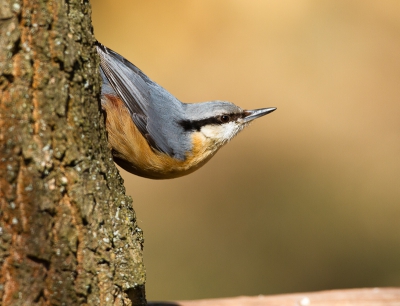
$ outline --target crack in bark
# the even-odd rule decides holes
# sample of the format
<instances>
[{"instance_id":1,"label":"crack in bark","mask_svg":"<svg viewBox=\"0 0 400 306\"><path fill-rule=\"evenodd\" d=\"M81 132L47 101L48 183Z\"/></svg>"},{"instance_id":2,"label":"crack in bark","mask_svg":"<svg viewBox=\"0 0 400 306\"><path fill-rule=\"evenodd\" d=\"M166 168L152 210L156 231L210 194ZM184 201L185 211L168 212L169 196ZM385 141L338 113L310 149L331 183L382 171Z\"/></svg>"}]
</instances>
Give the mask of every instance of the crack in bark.
<instances>
[{"instance_id":1,"label":"crack in bark","mask_svg":"<svg viewBox=\"0 0 400 306\"><path fill-rule=\"evenodd\" d=\"M34 255L29 255L28 253L27 258L30 260L38 264L43 266L47 271L50 269L50 261L40 258L39 258Z\"/></svg>"}]
</instances>

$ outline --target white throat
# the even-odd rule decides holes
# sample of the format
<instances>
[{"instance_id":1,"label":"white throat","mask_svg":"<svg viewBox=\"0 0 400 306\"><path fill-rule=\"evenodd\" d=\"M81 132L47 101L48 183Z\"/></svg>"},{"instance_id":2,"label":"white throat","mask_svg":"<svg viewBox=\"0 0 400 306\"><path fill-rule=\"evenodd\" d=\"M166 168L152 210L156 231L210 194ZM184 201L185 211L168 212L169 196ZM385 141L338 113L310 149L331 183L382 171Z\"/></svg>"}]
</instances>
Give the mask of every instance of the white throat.
<instances>
[{"instance_id":1,"label":"white throat","mask_svg":"<svg viewBox=\"0 0 400 306\"><path fill-rule=\"evenodd\" d=\"M243 129L245 125L240 124L236 122L230 122L225 124L217 125L207 125L202 127L200 131L207 139L211 141L220 146L228 142Z\"/></svg>"}]
</instances>

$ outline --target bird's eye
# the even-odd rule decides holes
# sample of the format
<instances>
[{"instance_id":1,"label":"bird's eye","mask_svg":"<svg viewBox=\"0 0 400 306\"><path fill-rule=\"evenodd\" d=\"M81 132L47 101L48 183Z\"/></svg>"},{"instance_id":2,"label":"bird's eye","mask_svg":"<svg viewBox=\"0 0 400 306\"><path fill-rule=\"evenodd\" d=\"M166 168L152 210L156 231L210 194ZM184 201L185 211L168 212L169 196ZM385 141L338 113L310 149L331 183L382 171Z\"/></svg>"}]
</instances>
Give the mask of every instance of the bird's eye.
<instances>
[{"instance_id":1,"label":"bird's eye","mask_svg":"<svg viewBox=\"0 0 400 306\"><path fill-rule=\"evenodd\" d=\"M223 123L228 123L230 120L230 116L226 115L221 115L220 117L220 121Z\"/></svg>"}]
</instances>

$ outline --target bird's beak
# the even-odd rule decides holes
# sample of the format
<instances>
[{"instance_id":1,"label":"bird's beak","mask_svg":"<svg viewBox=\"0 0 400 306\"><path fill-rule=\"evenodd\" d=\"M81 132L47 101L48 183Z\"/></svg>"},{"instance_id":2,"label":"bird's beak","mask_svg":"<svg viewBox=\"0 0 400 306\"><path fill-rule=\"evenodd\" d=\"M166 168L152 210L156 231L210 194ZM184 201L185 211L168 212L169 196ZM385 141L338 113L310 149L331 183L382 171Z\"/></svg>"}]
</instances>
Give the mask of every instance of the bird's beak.
<instances>
[{"instance_id":1,"label":"bird's beak","mask_svg":"<svg viewBox=\"0 0 400 306\"><path fill-rule=\"evenodd\" d=\"M261 109L249 110L245 110L244 113L243 122L246 123L247 123L253 120L268 114L276 110L276 108L263 108Z\"/></svg>"}]
</instances>

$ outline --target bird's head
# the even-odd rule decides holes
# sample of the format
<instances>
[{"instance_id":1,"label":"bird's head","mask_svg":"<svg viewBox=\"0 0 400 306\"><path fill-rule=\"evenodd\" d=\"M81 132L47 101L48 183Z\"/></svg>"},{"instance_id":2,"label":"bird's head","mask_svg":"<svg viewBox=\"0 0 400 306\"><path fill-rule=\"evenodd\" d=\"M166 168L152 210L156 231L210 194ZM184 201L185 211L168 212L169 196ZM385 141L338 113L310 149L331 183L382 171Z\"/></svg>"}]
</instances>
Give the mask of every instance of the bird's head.
<instances>
[{"instance_id":1,"label":"bird's head","mask_svg":"<svg viewBox=\"0 0 400 306\"><path fill-rule=\"evenodd\" d=\"M256 119L274 111L277 108L266 108L251 110L244 110L230 102L220 101L212 101L210 102L192 104L186 104L186 110L185 119L180 121L179 123L184 130L189 133L196 133L197 137L202 137L205 144L217 149L229 141L251 122Z\"/></svg>"}]
</instances>

